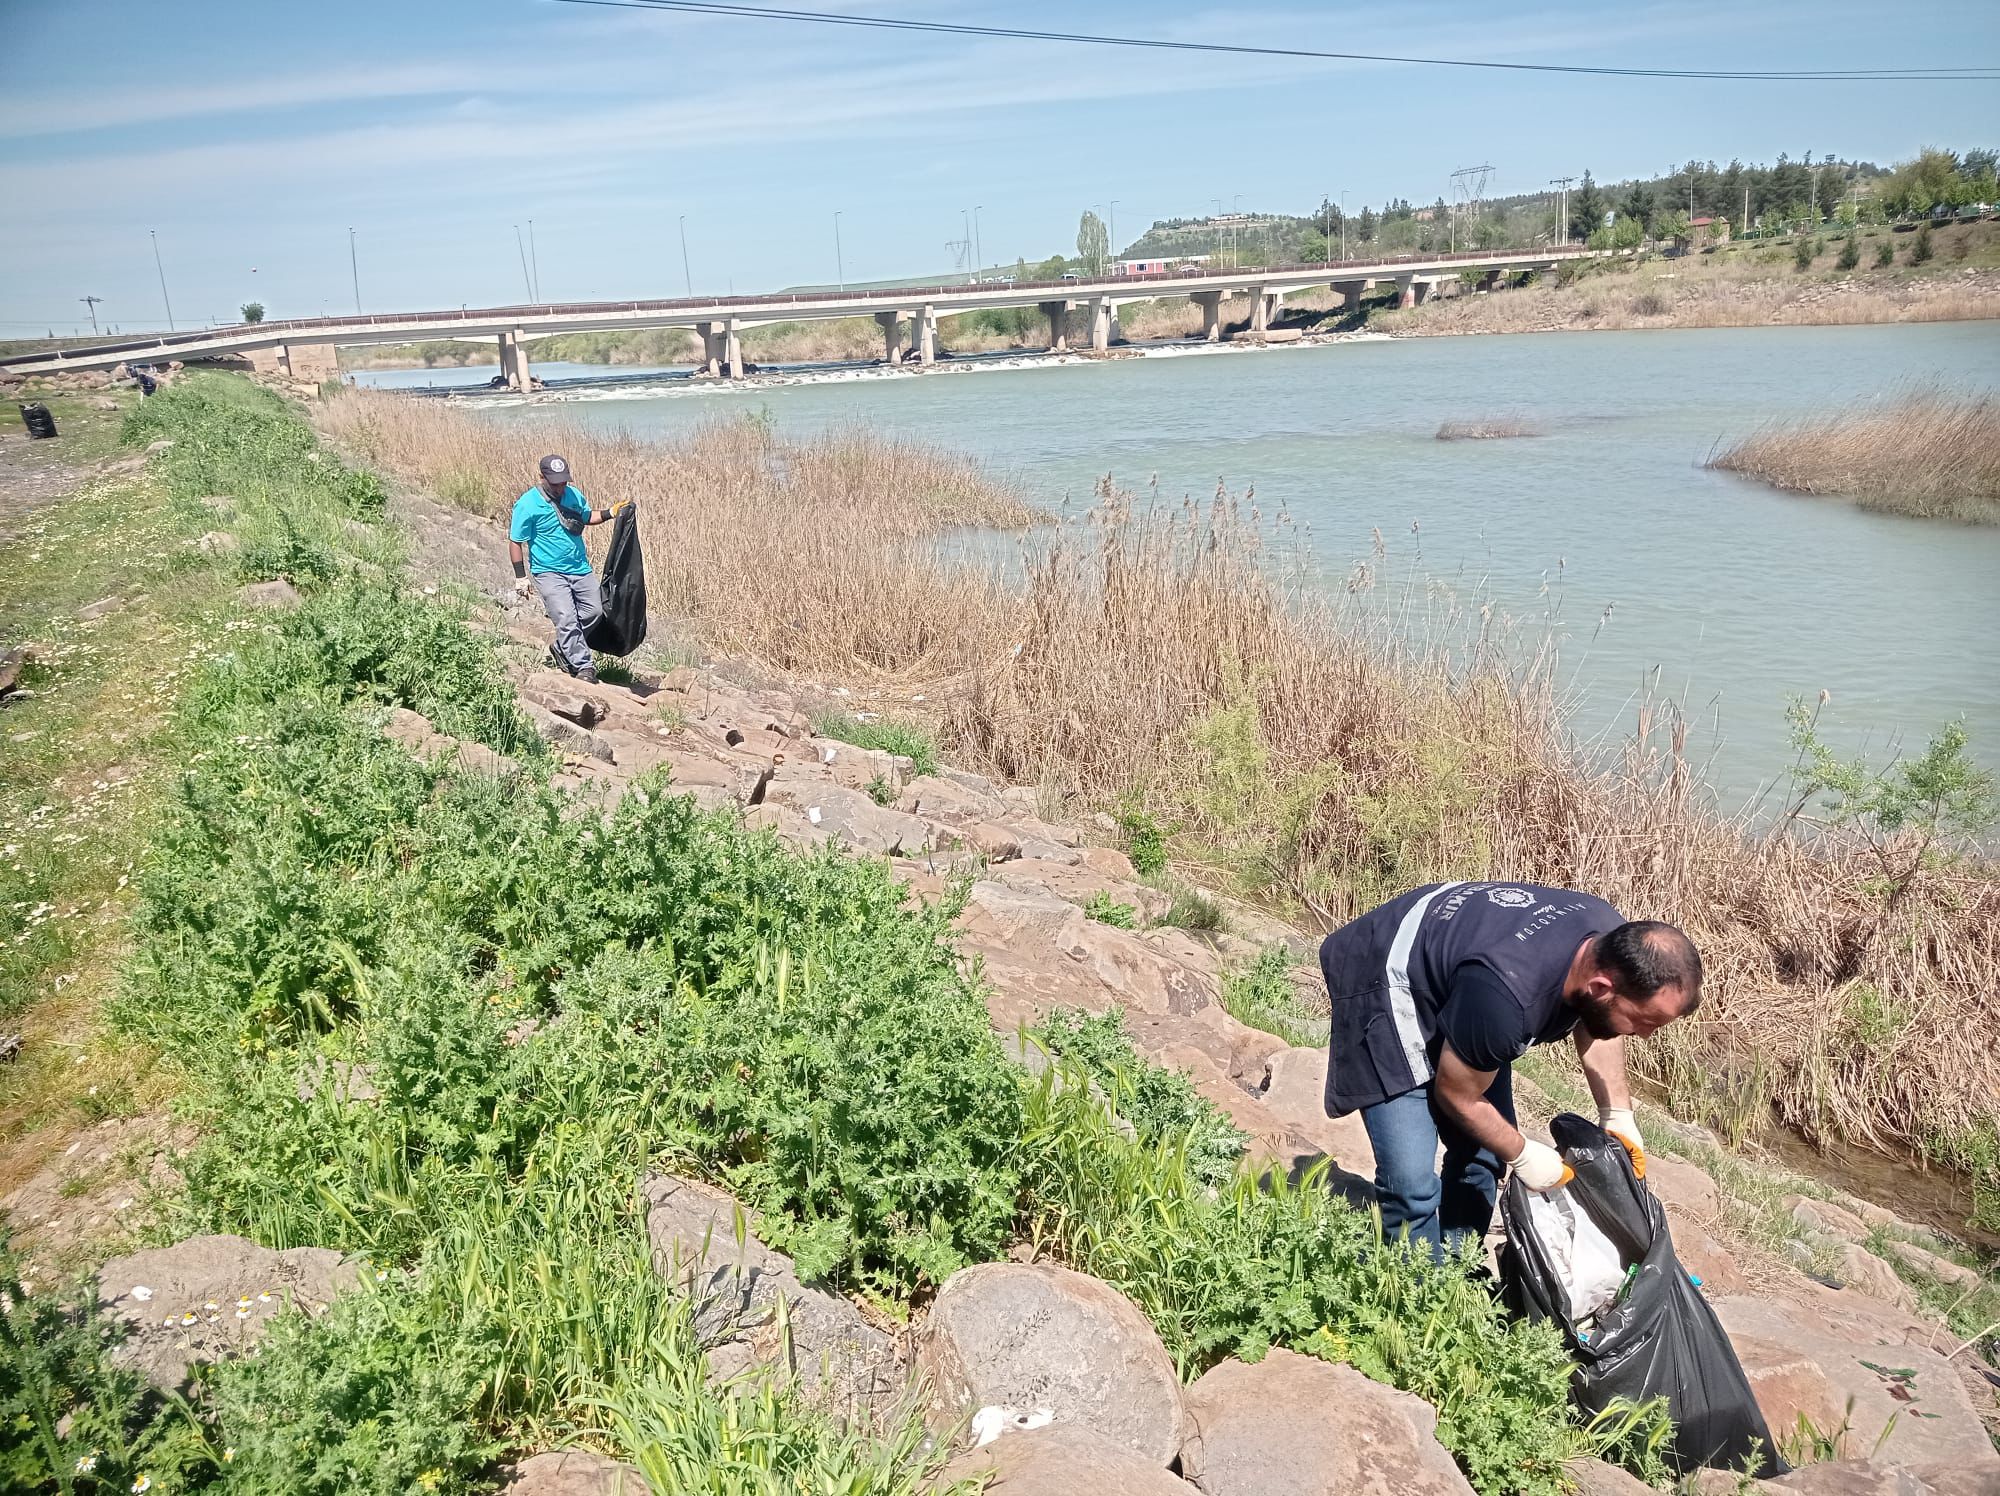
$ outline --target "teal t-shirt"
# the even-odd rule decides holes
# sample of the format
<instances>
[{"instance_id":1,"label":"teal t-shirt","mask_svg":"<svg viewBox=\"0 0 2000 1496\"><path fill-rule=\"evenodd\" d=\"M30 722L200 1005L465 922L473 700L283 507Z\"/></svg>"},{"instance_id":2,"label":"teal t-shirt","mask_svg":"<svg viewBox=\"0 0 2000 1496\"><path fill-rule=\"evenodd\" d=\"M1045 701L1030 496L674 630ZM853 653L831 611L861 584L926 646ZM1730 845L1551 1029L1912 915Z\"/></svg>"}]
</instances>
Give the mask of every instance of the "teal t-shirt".
<instances>
[{"instance_id":1,"label":"teal t-shirt","mask_svg":"<svg viewBox=\"0 0 2000 1496\"><path fill-rule=\"evenodd\" d=\"M530 572L584 575L590 571L590 562L580 529L574 534L563 524L546 493L539 486L522 493L511 511L510 540L526 545ZM573 484L566 487L561 503L563 510L579 525L589 518L590 510L580 489Z\"/></svg>"}]
</instances>

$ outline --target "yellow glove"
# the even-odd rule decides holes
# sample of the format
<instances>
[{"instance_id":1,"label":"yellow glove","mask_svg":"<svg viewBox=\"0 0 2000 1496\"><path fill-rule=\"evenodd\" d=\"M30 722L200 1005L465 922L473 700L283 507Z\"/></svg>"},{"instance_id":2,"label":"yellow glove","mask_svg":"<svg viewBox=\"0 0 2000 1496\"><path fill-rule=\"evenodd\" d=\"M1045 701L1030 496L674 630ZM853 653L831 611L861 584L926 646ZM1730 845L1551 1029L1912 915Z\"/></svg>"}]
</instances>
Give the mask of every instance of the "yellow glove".
<instances>
[{"instance_id":1,"label":"yellow glove","mask_svg":"<svg viewBox=\"0 0 2000 1496\"><path fill-rule=\"evenodd\" d=\"M1522 1151L1508 1162L1513 1171L1530 1189L1543 1193L1564 1187L1574 1179L1574 1173L1554 1147L1536 1140L1524 1138Z\"/></svg>"},{"instance_id":2,"label":"yellow glove","mask_svg":"<svg viewBox=\"0 0 2000 1496\"><path fill-rule=\"evenodd\" d=\"M1642 1136L1637 1126L1634 1110L1628 1108L1601 1108L1599 1118L1600 1126L1626 1149L1631 1160L1636 1178L1644 1180L1646 1173L1646 1157Z\"/></svg>"}]
</instances>

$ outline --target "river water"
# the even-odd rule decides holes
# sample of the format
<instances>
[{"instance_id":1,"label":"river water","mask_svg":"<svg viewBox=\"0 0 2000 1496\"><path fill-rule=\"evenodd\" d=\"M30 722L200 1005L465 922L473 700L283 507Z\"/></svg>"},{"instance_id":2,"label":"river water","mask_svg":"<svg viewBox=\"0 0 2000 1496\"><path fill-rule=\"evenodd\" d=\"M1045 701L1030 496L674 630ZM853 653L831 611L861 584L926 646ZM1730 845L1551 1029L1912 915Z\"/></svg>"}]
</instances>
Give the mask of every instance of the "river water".
<instances>
[{"instance_id":1,"label":"river water","mask_svg":"<svg viewBox=\"0 0 2000 1496\"><path fill-rule=\"evenodd\" d=\"M494 420L569 421L644 435L675 435L718 415L767 411L783 434L857 423L973 453L1040 505L1087 504L1100 477L1142 492L1156 477L1162 498L1251 490L1267 516L1280 502L1310 528L1316 576L1341 588L1357 563L1372 560L1385 596L1446 585L1469 611L1489 599L1531 636L1554 638L1577 737L1587 745L1615 746L1646 696L1681 700L1694 724L1690 746L1725 811L1763 798L1791 761L1783 712L1789 698L1831 693L1821 725L1841 749L1883 755L1962 714L1983 762L2000 765L2000 532L1867 513L1839 500L1792 497L1701 466L1713 448L1774 419L1838 410L1920 386L2000 390L2000 331L1992 322L1833 328L1771 328L1373 340L1056 364L1001 359L930 374L792 373L734 388L645 377L622 387L562 390L533 402L479 397ZM1441 422L1516 417L1542 434L1513 440L1437 441ZM378 375L367 382L405 386L454 376L482 382L491 369ZM593 371L536 367L545 377Z\"/></svg>"}]
</instances>

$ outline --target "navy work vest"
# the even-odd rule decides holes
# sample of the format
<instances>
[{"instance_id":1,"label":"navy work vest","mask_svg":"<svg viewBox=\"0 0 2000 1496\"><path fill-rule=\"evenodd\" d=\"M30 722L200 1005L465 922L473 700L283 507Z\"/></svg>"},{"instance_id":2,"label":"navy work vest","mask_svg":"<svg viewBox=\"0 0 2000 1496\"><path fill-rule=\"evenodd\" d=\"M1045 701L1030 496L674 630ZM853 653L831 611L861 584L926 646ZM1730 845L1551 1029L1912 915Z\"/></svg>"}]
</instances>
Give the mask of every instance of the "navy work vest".
<instances>
[{"instance_id":1,"label":"navy work vest","mask_svg":"<svg viewBox=\"0 0 2000 1496\"><path fill-rule=\"evenodd\" d=\"M1614 929L1624 918L1605 900L1579 892L1521 883L1461 882L1416 888L1331 933L1321 945L1320 962L1332 1007L1325 1109L1333 1117L1376 1104L1426 1084L1433 1076L1438 1045L1438 1013L1448 999L1451 973L1471 959L1488 966L1520 1001L1534 1033L1543 1031L1557 1015L1567 970L1582 940Z\"/></svg>"}]
</instances>

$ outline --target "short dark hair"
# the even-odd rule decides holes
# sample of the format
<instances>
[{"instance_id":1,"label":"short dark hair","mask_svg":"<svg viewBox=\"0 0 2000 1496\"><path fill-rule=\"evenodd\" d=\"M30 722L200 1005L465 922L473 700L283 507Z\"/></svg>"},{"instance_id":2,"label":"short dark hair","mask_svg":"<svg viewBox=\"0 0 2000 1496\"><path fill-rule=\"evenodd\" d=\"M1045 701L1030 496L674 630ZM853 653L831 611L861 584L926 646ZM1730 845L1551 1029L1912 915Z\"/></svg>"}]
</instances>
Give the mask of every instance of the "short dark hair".
<instances>
[{"instance_id":1,"label":"short dark hair","mask_svg":"<svg viewBox=\"0 0 2000 1496\"><path fill-rule=\"evenodd\" d=\"M1619 995L1642 1001L1649 999L1669 985L1680 989L1686 998L1681 1014L1692 1013L1700 1004L1703 967L1699 953L1691 939L1675 925L1655 920L1626 921L1596 939L1593 952L1596 963L1611 976Z\"/></svg>"}]
</instances>

